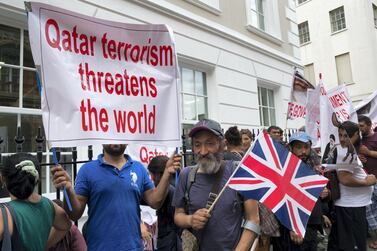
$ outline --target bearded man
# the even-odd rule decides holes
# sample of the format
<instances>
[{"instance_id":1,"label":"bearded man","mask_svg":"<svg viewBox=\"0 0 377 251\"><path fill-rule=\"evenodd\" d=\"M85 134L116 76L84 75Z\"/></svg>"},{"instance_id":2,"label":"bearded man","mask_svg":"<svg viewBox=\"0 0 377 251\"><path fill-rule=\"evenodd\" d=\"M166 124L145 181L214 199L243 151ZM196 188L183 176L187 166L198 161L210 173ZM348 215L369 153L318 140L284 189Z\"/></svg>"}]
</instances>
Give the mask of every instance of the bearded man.
<instances>
[{"instance_id":1,"label":"bearded man","mask_svg":"<svg viewBox=\"0 0 377 251\"><path fill-rule=\"evenodd\" d=\"M213 194L218 194L231 175L236 165L231 161L223 161L222 153L224 149L223 134L220 124L213 120L205 119L198 122L190 132L189 135L192 139L193 152L196 155L197 163L196 167L184 168L180 176L179 183L176 189L172 203L175 208L175 216L174 218L176 225L193 233L199 244L199 250L215 250L234 251L249 250L256 236L260 232L257 201L251 200L245 200L232 189L226 188L210 213L208 209L213 199ZM190 185L187 182L190 178L193 169L195 177Z\"/></svg>"}]
</instances>

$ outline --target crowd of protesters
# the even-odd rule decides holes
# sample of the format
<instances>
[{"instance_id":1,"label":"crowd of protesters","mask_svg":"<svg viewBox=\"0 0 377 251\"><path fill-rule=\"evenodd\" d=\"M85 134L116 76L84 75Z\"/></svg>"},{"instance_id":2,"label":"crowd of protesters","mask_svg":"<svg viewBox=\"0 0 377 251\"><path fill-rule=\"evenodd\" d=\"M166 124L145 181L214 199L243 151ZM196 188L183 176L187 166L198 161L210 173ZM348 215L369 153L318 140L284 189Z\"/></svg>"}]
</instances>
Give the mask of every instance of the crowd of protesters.
<instances>
[{"instance_id":1,"label":"crowd of protesters","mask_svg":"<svg viewBox=\"0 0 377 251\"><path fill-rule=\"evenodd\" d=\"M72 204L71 210L65 202L59 206L59 201L53 202L33 192L39 180L37 169L38 164L34 156L20 153L6 157L0 170L2 183L10 193L11 202L1 206L0 229L2 250L144 250L143 240L152 237L140 218L140 204L144 203L157 210L157 242L153 246L154 250L178 251L215 250L250 250L254 242L254 250L346 250L366 250L368 229L375 236L377 232L377 188L376 184L377 164L377 133L372 131L370 118L360 115L358 124L348 121L338 124L339 144L330 144L326 151L326 158L322 158L312 147L312 139L303 131L296 132L285 141L282 128L270 126L267 131L273 140L283 145L316 172L329 178L328 186L324 188L309 218L305 236L300 236L279 223L271 211L257 201L245 198L228 187L222 188L252 145L255 136L247 129L238 130L237 126L231 127L224 133L219 123L213 120L205 119L198 122L189 133L196 164L182 169L177 182L173 182L175 175L181 168L181 157L178 153L170 157L158 156L151 160L147 168L124 153L127 145L104 145L102 154L95 160L80 167L74 187L68 173L59 165L52 168L53 182L56 188L65 188ZM354 149L358 158L351 156L350 165L346 167L340 165L332 170L326 170L322 163L338 165L337 159L348 158L350 149ZM71 220L76 222L88 206L88 219L85 229L85 240ZM369 243L369 248L377 249L377 240Z\"/></svg>"}]
</instances>

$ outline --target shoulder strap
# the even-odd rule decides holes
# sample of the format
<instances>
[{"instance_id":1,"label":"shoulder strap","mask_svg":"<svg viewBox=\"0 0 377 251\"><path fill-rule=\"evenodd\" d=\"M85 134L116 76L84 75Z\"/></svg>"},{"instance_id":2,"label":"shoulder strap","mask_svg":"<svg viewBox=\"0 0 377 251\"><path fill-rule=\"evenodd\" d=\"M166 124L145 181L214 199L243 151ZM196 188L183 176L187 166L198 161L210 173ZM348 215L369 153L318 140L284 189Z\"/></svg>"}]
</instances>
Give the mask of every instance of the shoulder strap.
<instances>
[{"instance_id":1,"label":"shoulder strap","mask_svg":"<svg viewBox=\"0 0 377 251\"><path fill-rule=\"evenodd\" d=\"M221 163L220 169L215 175L215 180L212 186L211 191L208 197L206 205L206 208L209 209L216 199L220 190L221 186L221 181L223 176L226 163L227 162L223 161Z\"/></svg>"},{"instance_id":2,"label":"shoulder strap","mask_svg":"<svg viewBox=\"0 0 377 251\"><path fill-rule=\"evenodd\" d=\"M11 238L9 230L8 222L8 218L6 210L6 206L3 204L1 204L1 209L3 220L3 234L2 245L1 250L4 251L12 250Z\"/></svg>"},{"instance_id":3,"label":"shoulder strap","mask_svg":"<svg viewBox=\"0 0 377 251\"><path fill-rule=\"evenodd\" d=\"M189 192L193 183L195 182L196 174L199 168L196 164L195 166L188 167L190 168L190 170L187 176L186 181L185 189L184 193L185 205L185 210L188 214L189 208L189 203L190 199Z\"/></svg>"},{"instance_id":4,"label":"shoulder strap","mask_svg":"<svg viewBox=\"0 0 377 251\"><path fill-rule=\"evenodd\" d=\"M11 239L13 249L10 249L14 251L24 250L24 248L20 238L17 224L13 207L8 203L5 204L5 205L8 209L13 220L13 233Z\"/></svg>"}]
</instances>

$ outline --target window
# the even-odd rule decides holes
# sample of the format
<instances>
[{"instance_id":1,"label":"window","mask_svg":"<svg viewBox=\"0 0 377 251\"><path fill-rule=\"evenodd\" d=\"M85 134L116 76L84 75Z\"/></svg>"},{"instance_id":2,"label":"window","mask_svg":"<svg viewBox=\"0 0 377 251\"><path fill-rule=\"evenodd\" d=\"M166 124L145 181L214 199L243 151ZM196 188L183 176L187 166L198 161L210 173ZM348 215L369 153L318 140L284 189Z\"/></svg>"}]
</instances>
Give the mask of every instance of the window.
<instances>
[{"instance_id":1,"label":"window","mask_svg":"<svg viewBox=\"0 0 377 251\"><path fill-rule=\"evenodd\" d=\"M309 30L308 21L306 21L298 25L299 37L300 43L301 45L306 43L309 42L310 42L310 37Z\"/></svg>"},{"instance_id":2,"label":"window","mask_svg":"<svg viewBox=\"0 0 377 251\"><path fill-rule=\"evenodd\" d=\"M309 64L304 66L304 76L314 87L315 85L315 79L314 66L313 64Z\"/></svg>"},{"instance_id":3,"label":"window","mask_svg":"<svg viewBox=\"0 0 377 251\"><path fill-rule=\"evenodd\" d=\"M376 5L372 4L373 8L373 12L374 22L375 27L377 28L377 9Z\"/></svg>"},{"instance_id":4,"label":"window","mask_svg":"<svg viewBox=\"0 0 377 251\"><path fill-rule=\"evenodd\" d=\"M0 137L3 141L0 145L0 151L3 156L16 152L16 144L14 139L17 133L17 127L20 126L21 130L21 136L23 136L25 141L22 145L22 152L36 152L37 150L35 139L38 133L38 129L40 126L42 135L44 135L41 113L41 100L36 77L36 72L32 56L29 42L28 31L20 28L0 24ZM42 167L41 179L42 181L42 193L51 192L53 186L50 181L49 174L49 168ZM44 162L48 159L46 154L44 153L42 161ZM43 152L47 149L44 143Z\"/></svg>"},{"instance_id":5,"label":"window","mask_svg":"<svg viewBox=\"0 0 377 251\"><path fill-rule=\"evenodd\" d=\"M338 81L339 84L353 83L352 73L350 59L349 53L344 53L346 54L342 54L335 57L337 73Z\"/></svg>"},{"instance_id":6,"label":"window","mask_svg":"<svg viewBox=\"0 0 377 251\"><path fill-rule=\"evenodd\" d=\"M246 29L265 39L269 40L274 43L280 45L284 42L281 39L281 32L279 14L279 7L278 0L245 0L247 20L247 24Z\"/></svg>"},{"instance_id":7,"label":"window","mask_svg":"<svg viewBox=\"0 0 377 251\"><path fill-rule=\"evenodd\" d=\"M274 92L273 90L262 87L258 87L259 110L260 118L260 122L262 126L265 126L276 125L275 109L274 98Z\"/></svg>"},{"instance_id":8,"label":"window","mask_svg":"<svg viewBox=\"0 0 377 251\"><path fill-rule=\"evenodd\" d=\"M20 28L16 28L0 24L0 137L5 141L0 145L2 152L15 152L16 148L14 137L16 134L17 126L21 126L21 133L25 138L25 142L23 145L23 151L35 151L34 146L34 142L27 142L36 137L38 127L42 127L40 94L37 85L35 68L32 57L31 52L28 35L27 31Z\"/></svg>"},{"instance_id":9,"label":"window","mask_svg":"<svg viewBox=\"0 0 377 251\"><path fill-rule=\"evenodd\" d=\"M344 8L343 6L329 12L331 25L331 32L334 33L334 32L342 30L346 28L346 24L345 17Z\"/></svg>"},{"instance_id":10,"label":"window","mask_svg":"<svg viewBox=\"0 0 377 251\"><path fill-rule=\"evenodd\" d=\"M184 122L194 123L198 120L208 117L207 108L207 99L206 76L204 72L203 72L187 68L181 68L181 76L182 98L182 110L183 112L182 117Z\"/></svg>"},{"instance_id":11,"label":"window","mask_svg":"<svg viewBox=\"0 0 377 251\"><path fill-rule=\"evenodd\" d=\"M298 0L298 4L301 4L309 0Z\"/></svg>"},{"instance_id":12,"label":"window","mask_svg":"<svg viewBox=\"0 0 377 251\"><path fill-rule=\"evenodd\" d=\"M265 25L264 6L264 1L262 0L250 0L251 6L251 25L258 28L262 30L265 30Z\"/></svg>"}]
</instances>

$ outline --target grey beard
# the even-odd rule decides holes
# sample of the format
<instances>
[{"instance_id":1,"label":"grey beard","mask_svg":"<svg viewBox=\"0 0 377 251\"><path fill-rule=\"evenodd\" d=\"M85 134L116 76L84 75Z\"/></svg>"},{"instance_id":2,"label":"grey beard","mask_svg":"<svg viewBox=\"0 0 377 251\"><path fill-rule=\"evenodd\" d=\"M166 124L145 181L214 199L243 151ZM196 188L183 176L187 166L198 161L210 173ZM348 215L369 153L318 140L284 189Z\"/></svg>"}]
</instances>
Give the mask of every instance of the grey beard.
<instances>
[{"instance_id":1,"label":"grey beard","mask_svg":"<svg viewBox=\"0 0 377 251\"><path fill-rule=\"evenodd\" d=\"M197 158L197 164L200 170L207 174L213 174L218 172L220 168L221 164L221 154L219 153L215 153L217 154L208 154L204 156L198 155Z\"/></svg>"}]
</instances>

